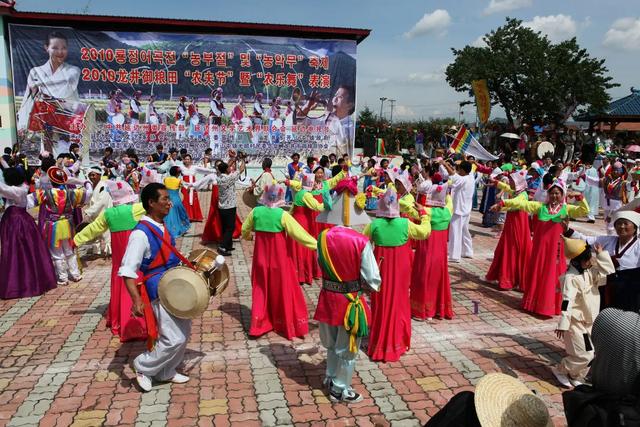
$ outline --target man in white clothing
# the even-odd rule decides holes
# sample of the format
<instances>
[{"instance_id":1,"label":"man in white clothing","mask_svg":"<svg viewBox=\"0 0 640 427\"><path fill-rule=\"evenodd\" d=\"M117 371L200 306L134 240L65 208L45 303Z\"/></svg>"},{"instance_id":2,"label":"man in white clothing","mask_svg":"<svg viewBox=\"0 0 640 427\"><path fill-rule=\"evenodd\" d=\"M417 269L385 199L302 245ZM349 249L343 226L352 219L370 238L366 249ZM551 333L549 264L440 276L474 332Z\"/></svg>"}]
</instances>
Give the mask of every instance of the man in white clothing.
<instances>
[{"instance_id":1,"label":"man in white clothing","mask_svg":"<svg viewBox=\"0 0 640 427\"><path fill-rule=\"evenodd\" d=\"M457 166L455 171L449 164L441 160L440 162L447 170L450 176L451 186L451 192L454 208L449 230L449 244L448 248L449 258L452 262L460 262L461 257L468 258L473 258L473 253L472 241L469 229L469 224L475 186L475 181L474 177L471 173L472 169L472 164L467 161L463 161Z\"/></svg>"}]
</instances>

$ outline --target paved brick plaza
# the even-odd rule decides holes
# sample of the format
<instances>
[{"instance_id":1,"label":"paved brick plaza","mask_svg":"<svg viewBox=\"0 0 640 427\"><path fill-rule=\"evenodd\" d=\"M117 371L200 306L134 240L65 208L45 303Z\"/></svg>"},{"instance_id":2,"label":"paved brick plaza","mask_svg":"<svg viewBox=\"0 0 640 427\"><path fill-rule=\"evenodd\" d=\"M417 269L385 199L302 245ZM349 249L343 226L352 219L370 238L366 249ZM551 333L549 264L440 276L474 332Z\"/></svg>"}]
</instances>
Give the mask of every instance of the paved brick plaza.
<instances>
[{"instance_id":1,"label":"paved brick plaza","mask_svg":"<svg viewBox=\"0 0 640 427\"><path fill-rule=\"evenodd\" d=\"M552 334L557 320L541 320L519 310L520 292L504 292L480 279L487 270L497 241L487 230L477 227L479 216L474 212L472 220L476 258L450 266L456 319L451 321L413 322L412 349L396 363L371 363L361 351L353 384L365 399L356 405L331 404L321 387L324 363L316 322L311 321L308 342L317 344L317 349L299 353L290 342L272 333L256 340L247 338L251 300L250 270L253 242L243 242L228 260L232 274L231 284L222 297L214 299L201 319L195 319L183 370L192 380L182 385L163 384L144 394L137 390L129 363L144 347L144 343L120 343L105 326L104 314L109 300L110 259L88 260L84 270L84 280L31 299L0 301L0 425L85 426L105 425L168 426L216 425L377 426L414 426L422 424L458 391L470 389L486 373L500 371L521 379L548 403L556 425L565 425L560 394L548 366L562 357L562 343ZM197 223L177 245L184 254L198 247L204 223ZM310 316L314 312L319 287L305 287ZM595 227L576 222L577 229L603 229L601 220ZM210 193L203 193L202 205L208 207ZM479 314L473 314L473 301L479 301Z\"/></svg>"}]
</instances>

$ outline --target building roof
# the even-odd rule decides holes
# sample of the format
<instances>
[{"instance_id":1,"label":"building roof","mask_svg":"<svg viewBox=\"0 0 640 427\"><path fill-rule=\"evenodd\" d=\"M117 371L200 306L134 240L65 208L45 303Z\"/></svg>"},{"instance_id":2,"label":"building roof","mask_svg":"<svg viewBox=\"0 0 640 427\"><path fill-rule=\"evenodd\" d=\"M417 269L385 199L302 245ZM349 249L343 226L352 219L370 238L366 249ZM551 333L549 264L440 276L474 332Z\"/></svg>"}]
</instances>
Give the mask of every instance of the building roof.
<instances>
[{"instance_id":1,"label":"building roof","mask_svg":"<svg viewBox=\"0 0 640 427\"><path fill-rule=\"evenodd\" d=\"M631 87L631 94L625 97L616 100L610 103L607 109L606 108L606 113L610 115L621 115L623 116L636 115L640 116L640 90Z\"/></svg>"},{"instance_id":2,"label":"building roof","mask_svg":"<svg viewBox=\"0 0 640 427\"><path fill-rule=\"evenodd\" d=\"M589 113L576 117L576 120L582 120L592 122L640 122L640 90L631 87L630 89L631 93L625 97L612 101L604 111L600 113L591 114Z\"/></svg>"},{"instance_id":3,"label":"building roof","mask_svg":"<svg viewBox=\"0 0 640 427\"><path fill-rule=\"evenodd\" d=\"M10 22L29 23L40 25L47 24L66 25L96 30L106 29L113 30L131 30L133 24L138 31L158 31L187 32L199 31L208 33L295 37L301 37L327 39L340 39L353 40L359 43L369 35L371 30L351 28L278 24L180 19L173 19L142 17L95 15L67 14L58 13L18 11L12 8L0 8L0 15L8 16Z\"/></svg>"}]
</instances>

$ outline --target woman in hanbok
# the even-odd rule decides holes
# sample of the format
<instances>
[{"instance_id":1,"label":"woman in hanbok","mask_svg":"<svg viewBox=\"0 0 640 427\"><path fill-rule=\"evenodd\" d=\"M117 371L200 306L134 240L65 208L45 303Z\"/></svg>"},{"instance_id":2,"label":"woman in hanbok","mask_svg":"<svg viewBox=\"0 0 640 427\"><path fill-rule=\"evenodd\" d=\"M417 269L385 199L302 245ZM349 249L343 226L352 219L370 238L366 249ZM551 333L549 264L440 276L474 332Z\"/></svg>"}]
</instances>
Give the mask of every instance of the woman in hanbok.
<instances>
[{"instance_id":1,"label":"woman in hanbok","mask_svg":"<svg viewBox=\"0 0 640 427\"><path fill-rule=\"evenodd\" d=\"M296 277L292 272L295 268L294 262L287 248L287 237L291 237L309 249L316 249L316 240L299 225L292 216L279 207L284 206L285 190L281 185L273 184L264 189L259 205L249 213L242 226L242 235L245 240L252 240L251 232L255 232L255 244L251 270L252 293L251 323L249 336L259 337L273 330L288 339L303 338L308 332L308 314L304 295Z\"/></svg>"},{"instance_id":2,"label":"woman in hanbok","mask_svg":"<svg viewBox=\"0 0 640 427\"><path fill-rule=\"evenodd\" d=\"M491 208L496 211L500 209L508 211L522 210L534 215L537 219L537 224L534 229L532 247L532 254L527 265L524 286L523 308L532 313L544 316L560 315L562 296L559 279L566 270L566 264L562 256L564 252L564 244L561 238L563 230L562 222L566 219L586 216L590 208L580 193L573 197L580 202L577 206L567 204L565 200L566 196L566 186L563 180L556 178L551 184L547 191L547 203L527 201L521 198L504 200Z\"/></svg>"},{"instance_id":3,"label":"woman in hanbok","mask_svg":"<svg viewBox=\"0 0 640 427\"><path fill-rule=\"evenodd\" d=\"M431 232L430 217L422 206L417 206L421 221L419 225L400 217L399 198L394 188L389 188L380 199L376 214L377 218L365 227L363 233L368 236L375 246L374 254L379 265L382 280L379 292L371 294L372 319L370 325L370 335L368 349L368 354L373 361L395 362L410 348L411 334L411 313L409 293L413 260L413 254L409 240L425 240Z\"/></svg>"},{"instance_id":4,"label":"woman in hanbok","mask_svg":"<svg viewBox=\"0 0 640 427\"><path fill-rule=\"evenodd\" d=\"M0 221L0 277L0 299L6 299L30 297L41 295L50 290L56 288L56 274L49 251L33 219L26 210L29 206L28 199L29 186L26 182L26 178L21 171L15 168L3 168L4 183L0 181L0 197L5 198L5 210Z\"/></svg>"},{"instance_id":5,"label":"woman in hanbok","mask_svg":"<svg viewBox=\"0 0 640 427\"><path fill-rule=\"evenodd\" d=\"M524 291L525 278L527 265L530 260L532 244L528 213L522 210L515 210L507 212L503 230L494 253L493 260L486 276L486 281L498 281L499 289L508 290L515 288ZM526 171L522 170L508 175L509 185L499 181L495 181L496 188L510 195L511 199L518 199L522 201L528 201L526 177Z\"/></svg>"},{"instance_id":6,"label":"woman in hanbok","mask_svg":"<svg viewBox=\"0 0 640 427\"><path fill-rule=\"evenodd\" d=\"M196 188L196 174L198 173L206 175L216 173L213 170L193 165L192 156L188 154L182 157L182 161L184 166L180 168L182 176L183 185L181 189L184 207L191 222L199 222L203 221L203 215L201 210L198 192Z\"/></svg>"},{"instance_id":7,"label":"woman in hanbok","mask_svg":"<svg viewBox=\"0 0 640 427\"><path fill-rule=\"evenodd\" d=\"M448 266L448 230L453 210L452 198L448 194L448 184L442 182L441 174L437 173L432 176L428 186L421 186L417 202L426 206L430 217L431 233L427 240L417 240L411 279L410 300L412 317L420 320L431 319L435 317L450 319L454 318Z\"/></svg>"},{"instance_id":8,"label":"woman in hanbok","mask_svg":"<svg viewBox=\"0 0 640 427\"><path fill-rule=\"evenodd\" d=\"M145 340L147 336L146 324L144 318L134 317L132 313L132 301L122 277L117 274L126 250L130 234L145 213L141 203L137 203L138 196L127 182L119 180L108 180L105 186L113 202L113 207L108 208L98 215L96 219L74 236L74 242L78 247L97 238L107 232L111 233L111 244L112 258L110 302L107 312L107 325L111 330L112 334L120 337L121 342L136 340Z\"/></svg>"},{"instance_id":9,"label":"woman in hanbok","mask_svg":"<svg viewBox=\"0 0 640 427\"><path fill-rule=\"evenodd\" d=\"M180 181L181 172L181 168L177 166L172 166L169 171L169 176L164 179L164 184L168 191L169 197L172 203L172 206L168 214L164 219L165 225L170 233L174 238L178 238L187 232L190 227L190 222L187 213L180 197L181 179Z\"/></svg>"}]
</instances>

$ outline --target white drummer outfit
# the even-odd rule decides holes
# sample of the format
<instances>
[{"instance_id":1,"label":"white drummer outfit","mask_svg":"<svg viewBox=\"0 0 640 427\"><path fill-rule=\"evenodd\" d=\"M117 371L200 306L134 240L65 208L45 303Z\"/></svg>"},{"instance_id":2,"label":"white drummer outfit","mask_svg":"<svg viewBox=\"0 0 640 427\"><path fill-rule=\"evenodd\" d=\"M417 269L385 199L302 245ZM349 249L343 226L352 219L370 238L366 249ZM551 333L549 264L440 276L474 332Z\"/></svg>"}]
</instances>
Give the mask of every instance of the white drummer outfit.
<instances>
[{"instance_id":1,"label":"white drummer outfit","mask_svg":"<svg viewBox=\"0 0 640 427\"><path fill-rule=\"evenodd\" d=\"M183 359L184 354L191 331L191 320L178 318L168 313L160 303L158 296L158 284L163 273L168 270L179 265L180 260L162 240L152 232L152 228L175 248L175 240L170 235L162 223L157 222L145 215L131 233L118 275L122 277L137 279L138 270L142 272L144 283L139 289L145 306L145 316L150 340L154 339L153 329L149 327L153 316L157 325L156 342L149 342L148 350L135 358L133 365L136 372L159 381L185 382L189 379L177 373L176 369ZM146 306L150 301L150 307Z\"/></svg>"}]
</instances>

